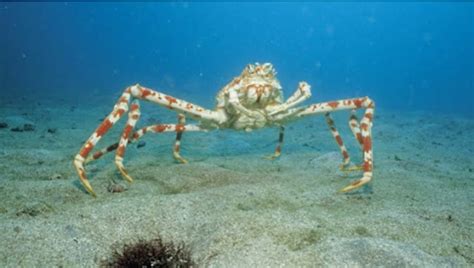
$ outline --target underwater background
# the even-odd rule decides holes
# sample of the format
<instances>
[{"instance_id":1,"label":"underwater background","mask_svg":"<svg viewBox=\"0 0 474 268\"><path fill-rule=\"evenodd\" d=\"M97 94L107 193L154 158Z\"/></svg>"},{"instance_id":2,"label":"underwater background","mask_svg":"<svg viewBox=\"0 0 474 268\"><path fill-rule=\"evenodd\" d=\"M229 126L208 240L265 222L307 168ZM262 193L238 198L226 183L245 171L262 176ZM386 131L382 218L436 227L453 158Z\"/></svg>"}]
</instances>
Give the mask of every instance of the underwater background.
<instances>
[{"instance_id":1,"label":"underwater background","mask_svg":"<svg viewBox=\"0 0 474 268\"><path fill-rule=\"evenodd\" d=\"M117 267L117 254L130 261L136 260L125 249L135 249L149 257L145 246L135 246L138 240L157 250L157 239L183 246L190 260L178 267L304 267L474 267L474 4L470 2L414 2L220 3L214 2L78 3L74 2L30 3L0 2L0 267ZM263 158L274 152L279 140L278 128L265 128L250 132L227 130L182 133L181 154L190 163L178 164L172 155L176 132L151 134L127 146L124 164L134 183L127 183L114 165L114 152L85 165L87 176L98 196L94 199L81 184L72 162L89 137L111 111L125 88L136 83L210 109L214 108L216 92L241 73L246 64L272 62L287 99L296 89L299 81L307 81L312 87L312 97L301 105L368 96L376 102L372 132L374 175L371 182L351 193L339 193L339 189L361 178L362 171L341 171L342 155L323 116L312 116L286 124L281 157L272 161ZM350 110L331 113L354 166L363 163L362 148L348 126ZM178 122L176 112L141 100L141 116L136 127ZM127 121L122 118L99 142L92 153L118 142ZM365 109L359 109L356 114L361 119ZM187 117L187 124L197 122Z\"/></svg>"},{"instance_id":2,"label":"underwater background","mask_svg":"<svg viewBox=\"0 0 474 268\"><path fill-rule=\"evenodd\" d=\"M74 3L3 3L0 16L2 31L0 46L2 61L1 81L2 95L17 95L34 94L65 96L88 95L96 91L102 94L115 94L130 84L137 83L161 89L169 93L188 91L207 102L202 105L212 105L215 93L242 70L246 64L256 62L272 62L277 70L286 94L292 93L298 81L305 80L313 85L314 99L321 100L337 99L350 96L369 95L382 107L403 110L424 110L470 116L474 113L471 102L474 98L473 80L474 44L473 3L428 3L193 3Z\"/></svg>"}]
</instances>

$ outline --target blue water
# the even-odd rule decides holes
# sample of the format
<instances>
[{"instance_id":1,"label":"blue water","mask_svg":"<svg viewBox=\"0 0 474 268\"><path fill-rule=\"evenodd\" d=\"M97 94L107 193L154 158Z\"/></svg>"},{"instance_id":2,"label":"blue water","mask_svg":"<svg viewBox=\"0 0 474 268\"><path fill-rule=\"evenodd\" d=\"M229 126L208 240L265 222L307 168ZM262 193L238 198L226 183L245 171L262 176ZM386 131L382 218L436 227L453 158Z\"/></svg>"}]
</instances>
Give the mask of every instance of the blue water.
<instances>
[{"instance_id":1,"label":"blue water","mask_svg":"<svg viewBox=\"0 0 474 268\"><path fill-rule=\"evenodd\" d=\"M295 89L298 81L306 79L313 87L312 102L367 95L376 100L378 107L397 110L423 110L472 117L474 96L474 3L468 3L248 3L155 3L137 4L119 3L2 3L0 7L0 90L2 96L86 96L94 92L106 95L118 94L125 87L136 82L179 97L184 95L204 105L212 105L215 93L233 77L239 74L245 65L252 62L273 62L287 96Z\"/></svg>"}]
</instances>

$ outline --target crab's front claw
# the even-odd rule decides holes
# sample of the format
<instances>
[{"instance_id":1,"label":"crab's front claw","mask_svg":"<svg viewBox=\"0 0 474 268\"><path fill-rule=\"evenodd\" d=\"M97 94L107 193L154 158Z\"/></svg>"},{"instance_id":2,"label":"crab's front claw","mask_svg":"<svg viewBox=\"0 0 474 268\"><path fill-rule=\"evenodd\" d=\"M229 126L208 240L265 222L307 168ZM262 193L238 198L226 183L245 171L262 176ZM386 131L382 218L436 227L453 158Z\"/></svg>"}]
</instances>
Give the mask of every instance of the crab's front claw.
<instances>
[{"instance_id":1,"label":"crab's front claw","mask_svg":"<svg viewBox=\"0 0 474 268\"><path fill-rule=\"evenodd\" d=\"M338 191L344 193L357 189L371 181L372 176L372 172L365 172L362 178L353 182L349 185Z\"/></svg>"}]
</instances>

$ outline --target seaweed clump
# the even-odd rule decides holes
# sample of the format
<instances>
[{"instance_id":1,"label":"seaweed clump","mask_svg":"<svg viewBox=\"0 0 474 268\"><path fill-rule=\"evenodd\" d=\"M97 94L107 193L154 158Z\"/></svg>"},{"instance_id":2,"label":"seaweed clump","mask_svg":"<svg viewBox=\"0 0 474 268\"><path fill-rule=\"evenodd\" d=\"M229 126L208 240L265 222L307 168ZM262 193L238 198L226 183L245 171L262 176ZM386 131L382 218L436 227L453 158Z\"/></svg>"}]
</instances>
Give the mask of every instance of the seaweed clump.
<instances>
[{"instance_id":1,"label":"seaweed clump","mask_svg":"<svg viewBox=\"0 0 474 268\"><path fill-rule=\"evenodd\" d=\"M110 259L102 263L102 267L112 267L116 268L123 267L158 267L181 268L194 267L195 265L191 258L191 252L183 244L177 245L171 242L166 243L159 237L151 240L138 240L138 242L130 244L125 244L121 250L116 250L112 255Z\"/></svg>"}]
</instances>

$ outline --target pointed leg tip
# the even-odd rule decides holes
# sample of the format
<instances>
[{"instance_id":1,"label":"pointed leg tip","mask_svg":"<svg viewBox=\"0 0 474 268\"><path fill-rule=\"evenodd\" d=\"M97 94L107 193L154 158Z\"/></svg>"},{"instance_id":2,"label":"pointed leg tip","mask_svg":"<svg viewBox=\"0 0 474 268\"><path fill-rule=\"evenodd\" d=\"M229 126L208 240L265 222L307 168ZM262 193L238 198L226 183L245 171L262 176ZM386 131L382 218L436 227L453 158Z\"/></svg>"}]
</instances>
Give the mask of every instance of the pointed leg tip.
<instances>
[{"instance_id":1,"label":"pointed leg tip","mask_svg":"<svg viewBox=\"0 0 474 268\"><path fill-rule=\"evenodd\" d=\"M97 196L95 192L92 187L88 181L81 181L83 185L86 190L92 197L96 198Z\"/></svg>"},{"instance_id":2,"label":"pointed leg tip","mask_svg":"<svg viewBox=\"0 0 474 268\"><path fill-rule=\"evenodd\" d=\"M359 188L363 185L366 184L360 179L355 181L349 185L345 187L340 190L339 191L339 192L344 193L346 193L354 190Z\"/></svg>"},{"instance_id":3,"label":"pointed leg tip","mask_svg":"<svg viewBox=\"0 0 474 268\"><path fill-rule=\"evenodd\" d=\"M118 168L122 176L127 182L131 183L133 182L133 178L129 175L128 174L124 167L118 166Z\"/></svg>"},{"instance_id":4,"label":"pointed leg tip","mask_svg":"<svg viewBox=\"0 0 474 268\"><path fill-rule=\"evenodd\" d=\"M278 159L280 156L280 154L275 154L268 156L264 156L263 158L267 160L271 160L270 161Z\"/></svg>"},{"instance_id":5,"label":"pointed leg tip","mask_svg":"<svg viewBox=\"0 0 474 268\"><path fill-rule=\"evenodd\" d=\"M178 159L177 159L179 163L183 164L187 164L189 162L187 160L181 157Z\"/></svg>"},{"instance_id":6,"label":"pointed leg tip","mask_svg":"<svg viewBox=\"0 0 474 268\"><path fill-rule=\"evenodd\" d=\"M348 186L347 186L343 188L338 191L340 193L346 193L351 191L355 189L355 188L350 185Z\"/></svg>"},{"instance_id":7,"label":"pointed leg tip","mask_svg":"<svg viewBox=\"0 0 474 268\"><path fill-rule=\"evenodd\" d=\"M346 193L354 190L359 188L364 185L365 185L370 182L371 178L371 176L364 176L364 177L353 182L349 185L339 190L339 192L344 193Z\"/></svg>"},{"instance_id":8,"label":"pointed leg tip","mask_svg":"<svg viewBox=\"0 0 474 268\"><path fill-rule=\"evenodd\" d=\"M123 176L128 183L133 183L133 178L131 178L128 174L124 174Z\"/></svg>"},{"instance_id":9,"label":"pointed leg tip","mask_svg":"<svg viewBox=\"0 0 474 268\"><path fill-rule=\"evenodd\" d=\"M188 162L187 160L181 157L175 157L175 161L180 164L187 164Z\"/></svg>"},{"instance_id":10,"label":"pointed leg tip","mask_svg":"<svg viewBox=\"0 0 474 268\"><path fill-rule=\"evenodd\" d=\"M338 190L339 193L346 193L352 190L352 186L350 185L347 186Z\"/></svg>"},{"instance_id":11,"label":"pointed leg tip","mask_svg":"<svg viewBox=\"0 0 474 268\"><path fill-rule=\"evenodd\" d=\"M181 156L178 151L173 151L173 156L175 160L176 161L181 164L186 164L189 162Z\"/></svg>"}]
</instances>

